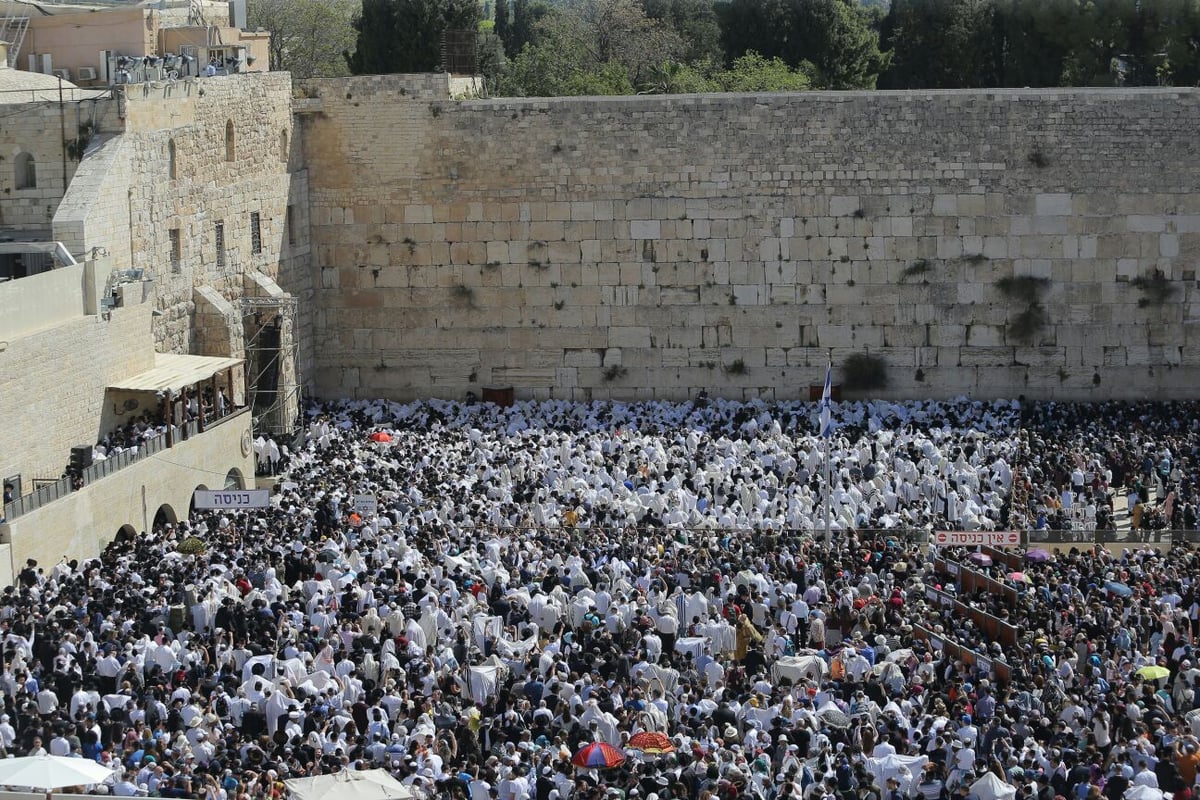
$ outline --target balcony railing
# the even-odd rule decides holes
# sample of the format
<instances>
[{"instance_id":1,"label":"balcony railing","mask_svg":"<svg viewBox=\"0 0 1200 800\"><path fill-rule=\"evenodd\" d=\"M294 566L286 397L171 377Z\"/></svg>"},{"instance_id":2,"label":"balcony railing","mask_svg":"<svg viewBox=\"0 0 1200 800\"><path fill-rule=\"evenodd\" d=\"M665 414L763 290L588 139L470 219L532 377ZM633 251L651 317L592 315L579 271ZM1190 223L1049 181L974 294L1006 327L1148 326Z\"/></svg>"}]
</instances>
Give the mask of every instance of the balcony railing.
<instances>
[{"instance_id":1,"label":"balcony railing","mask_svg":"<svg viewBox=\"0 0 1200 800\"><path fill-rule=\"evenodd\" d=\"M82 471L82 485L86 486L148 457L168 449L168 434L163 432L145 441L135 449L127 450L94 463ZM36 510L71 493L74 480L69 477L63 477L39 488L32 492L4 505L4 520L11 520ZM177 443L189 439L201 433L199 420L193 420L175 429ZM206 431L250 412L249 407L243 407L214 420L208 420L202 430Z\"/></svg>"}]
</instances>

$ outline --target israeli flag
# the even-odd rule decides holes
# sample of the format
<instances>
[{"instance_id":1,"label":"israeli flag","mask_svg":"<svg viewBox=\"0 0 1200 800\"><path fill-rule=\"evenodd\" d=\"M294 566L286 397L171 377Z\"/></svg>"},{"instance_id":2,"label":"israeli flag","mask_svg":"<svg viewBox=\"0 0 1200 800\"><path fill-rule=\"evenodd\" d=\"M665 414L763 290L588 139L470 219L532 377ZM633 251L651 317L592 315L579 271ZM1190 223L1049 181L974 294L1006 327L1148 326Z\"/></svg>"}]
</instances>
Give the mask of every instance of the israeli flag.
<instances>
[{"instance_id":1,"label":"israeli flag","mask_svg":"<svg viewBox=\"0 0 1200 800\"><path fill-rule=\"evenodd\" d=\"M833 424L831 402L831 388L832 366L830 363L827 368L824 385L819 408L820 412L819 421L819 435L823 438L827 438L831 436L833 428Z\"/></svg>"}]
</instances>

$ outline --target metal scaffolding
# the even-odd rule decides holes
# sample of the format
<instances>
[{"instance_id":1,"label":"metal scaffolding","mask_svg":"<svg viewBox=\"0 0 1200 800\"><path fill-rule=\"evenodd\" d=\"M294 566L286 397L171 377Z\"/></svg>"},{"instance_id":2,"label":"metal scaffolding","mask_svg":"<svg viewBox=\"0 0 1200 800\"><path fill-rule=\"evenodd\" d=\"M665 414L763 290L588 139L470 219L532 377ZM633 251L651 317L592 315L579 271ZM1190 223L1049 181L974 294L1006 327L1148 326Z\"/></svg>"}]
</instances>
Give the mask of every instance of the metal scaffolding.
<instances>
[{"instance_id":1,"label":"metal scaffolding","mask_svg":"<svg viewBox=\"0 0 1200 800\"><path fill-rule=\"evenodd\" d=\"M252 410L255 434L289 435L298 423L301 401L301 382L297 325L298 299L292 296L274 297L256 297L242 297L246 361L246 403Z\"/></svg>"}]
</instances>

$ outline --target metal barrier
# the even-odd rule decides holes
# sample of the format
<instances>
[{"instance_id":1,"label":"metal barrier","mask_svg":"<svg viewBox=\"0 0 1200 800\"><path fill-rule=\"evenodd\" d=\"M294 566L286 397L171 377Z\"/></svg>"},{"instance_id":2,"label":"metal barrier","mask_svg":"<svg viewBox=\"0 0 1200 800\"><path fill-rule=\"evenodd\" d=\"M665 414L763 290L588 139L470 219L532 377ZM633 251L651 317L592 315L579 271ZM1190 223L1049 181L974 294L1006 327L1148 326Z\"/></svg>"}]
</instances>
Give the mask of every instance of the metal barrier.
<instances>
[{"instance_id":1,"label":"metal barrier","mask_svg":"<svg viewBox=\"0 0 1200 800\"><path fill-rule=\"evenodd\" d=\"M71 482L70 478L62 478L42 486L32 492L14 500L4 506L4 519L9 520L35 510L72 492Z\"/></svg>"},{"instance_id":2,"label":"metal barrier","mask_svg":"<svg viewBox=\"0 0 1200 800\"><path fill-rule=\"evenodd\" d=\"M164 432L144 441L134 450L127 450L96 462L82 471L82 480L85 486L106 477L147 457L168 449L168 435ZM54 481L4 505L4 520L11 520L38 509L73 492L71 478L65 477ZM248 413L249 407L243 407L210 422L205 426L206 430ZM184 440L201 432L197 419L174 431L182 433Z\"/></svg>"}]
</instances>

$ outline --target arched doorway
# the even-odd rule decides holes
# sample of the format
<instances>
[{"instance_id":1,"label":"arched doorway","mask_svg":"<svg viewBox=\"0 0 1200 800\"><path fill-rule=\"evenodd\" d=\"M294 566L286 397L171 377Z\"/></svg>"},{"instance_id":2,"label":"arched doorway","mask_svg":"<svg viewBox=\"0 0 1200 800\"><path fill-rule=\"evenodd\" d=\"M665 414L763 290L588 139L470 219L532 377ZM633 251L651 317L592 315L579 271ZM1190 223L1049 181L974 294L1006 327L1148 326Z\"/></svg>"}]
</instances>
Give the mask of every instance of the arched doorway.
<instances>
[{"instance_id":1,"label":"arched doorway","mask_svg":"<svg viewBox=\"0 0 1200 800\"><path fill-rule=\"evenodd\" d=\"M196 509L195 506L195 492L202 491L208 491L208 486L201 484L196 486L192 495L189 506L189 517L194 515Z\"/></svg>"},{"instance_id":2,"label":"arched doorway","mask_svg":"<svg viewBox=\"0 0 1200 800\"><path fill-rule=\"evenodd\" d=\"M169 524L173 526L178 524L178 520L175 510L168 504L163 504L158 509L154 517L153 526L156 530L165 525Z\"/></svg>"},{"instance_id":3,"label":"arched doorway","mask_svg":"<svg viewBox=\"0 0 1200 800\"><path fill-rule=\"evenodd\" d=\"M137 535L136 529L131 524L125 524L118 530L114 539L114 543L132 543Z\"/></svg>"},{"instance_id":4,"label":"arched doorway","mask_svg":"<svg viewBox=\"0 0 1200 800\"><path fill-rule=\"evenodd\" d=\"M240 490L245 488L244 478L240 470L236 467L229 470L225 478L224 489L231 490Z\"/></svg>"}]
</instances>

